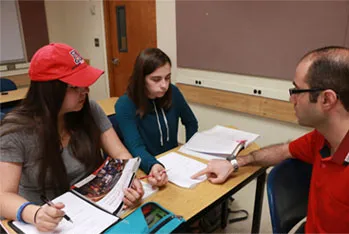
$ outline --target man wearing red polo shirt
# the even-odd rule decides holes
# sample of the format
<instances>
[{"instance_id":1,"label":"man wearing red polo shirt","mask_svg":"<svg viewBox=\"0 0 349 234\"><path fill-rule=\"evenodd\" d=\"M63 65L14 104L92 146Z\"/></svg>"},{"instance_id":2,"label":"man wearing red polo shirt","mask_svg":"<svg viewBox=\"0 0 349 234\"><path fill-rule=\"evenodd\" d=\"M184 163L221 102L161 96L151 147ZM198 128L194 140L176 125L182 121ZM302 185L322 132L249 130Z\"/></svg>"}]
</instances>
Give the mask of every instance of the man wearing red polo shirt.
<instances>
[{"instance_id":1,"label":"man wearing red polo shirt","mask_svg":"<svg viewBox=\"0 0 349 234\"><path fill-rule=\"evenodd\" d=\"M349 233L349 111L349 49L342 47L326 47L309 52L302 58L297 66L293 83L295 87L290 90L290 101L293 103L299 125L313 127L313 131L289 143L282 144L266 147L251 153L245 157L238 157L230 162L226 160L214 160L210 161L207 168L193 176L194 178L205 173L212 183L222 183L239 167L251 164L272 165L279 163L283 160L292 157L313 164L313 169L310 189L307 219L305 227L305 233Z\"/></svg>"}]
</instances>

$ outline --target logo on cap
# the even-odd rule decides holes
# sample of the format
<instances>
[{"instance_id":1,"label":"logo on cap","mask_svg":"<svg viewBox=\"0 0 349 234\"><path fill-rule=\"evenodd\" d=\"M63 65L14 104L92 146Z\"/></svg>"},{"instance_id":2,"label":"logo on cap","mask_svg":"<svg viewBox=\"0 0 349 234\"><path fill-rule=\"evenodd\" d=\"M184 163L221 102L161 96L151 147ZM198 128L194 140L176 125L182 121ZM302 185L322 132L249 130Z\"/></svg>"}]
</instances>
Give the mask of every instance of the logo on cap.
<instances>
[{"instance_id":1,"label":"logo on cap","mask_svg":"<svg viewBox=\"0 0 349 234\"><path fill-rule=\"evenodd\" d=\"M78 65L84 63L84 60L83 59L78 52L74 49L75 50L72 50L69 52L70 54L73 58L76 65Z\"/></svg>"}]
</instances>

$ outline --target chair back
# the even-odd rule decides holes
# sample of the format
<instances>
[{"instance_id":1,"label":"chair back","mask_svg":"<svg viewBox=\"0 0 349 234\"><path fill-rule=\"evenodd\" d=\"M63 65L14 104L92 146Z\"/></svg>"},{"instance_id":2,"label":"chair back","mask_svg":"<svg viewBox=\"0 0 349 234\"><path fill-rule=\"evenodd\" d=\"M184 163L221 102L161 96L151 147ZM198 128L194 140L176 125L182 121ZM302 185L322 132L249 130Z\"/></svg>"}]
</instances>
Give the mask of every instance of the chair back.
<instances>
[{"instance_id":1,"label":"chair back","mask_svg":"<svg viewBox=\"0 0 349 234\"><path fill-rule=\"evenodd\" d=\"M116 133L121 141L122 143L123 141L123 139L121 131L119 127L118 128L118 124L116 118L116 114L112 114L114 115L109 115L108 117L110 121L111 122L114 129ZM108 157L106 156L108 156L106 152L103 152L103 155L104 159Z\"/></svg>"},{"instance_id":2,"label":"chair back","mask_svg":"<svg viewBox=\"0 0 349 234\"><path fill-rule=\"evenodd\" d=\"M287 159L274 167L269 174L267 181L267 191L272 225L273 233L287 233L301 220L306 217L307 213L309 191L312 169L312 165L296 159Z\"/></svg>"},{"instance_id":3,"label":"chair back","mask_svg":"<svg viewBox=\"0 0 349 234\"><path fill-rule=\"evenodd\" d=\"M0 92L10 91L12 90L16 90L17 88L16 84L11 80L6 78L0 78ZM11 103L6 103L0 104L0 108L1 112L5 113L5 114L11 111L15 105L12 101Z\"/></svg>"},{"instance_id":4,"label":"chair back","mask_svg":"<svg viewBox=\"0 0 349 234\"><path fill-rule=\"evenodd\" d=\"M114 129L121 141L122 142L123 142L123 138L122 133L120 129L116 118L116 114L112 114L114 115L109 115L108 117L110 121L111 122Z\"/></svg>"},{"instance_id":5,"label":"chair back","mask_svg":"<svg viewBox=\"0 0 349 234\"><path fill-rule=\"evenodd\" d=\"M11 80L6 78L0 78L0 92L15 90L17 89L17 87L15 83Z\"/></svg>"},{"instance_id":6,"label":"chair back","mask_svg":"<svg viewBox=\"0 0 349 234\"><path fill-rule=\"evenodd\" d=\"M5 114L6 113L0 112L0 120L2 120L4 118Z\"/></svg>"}]
</instances>

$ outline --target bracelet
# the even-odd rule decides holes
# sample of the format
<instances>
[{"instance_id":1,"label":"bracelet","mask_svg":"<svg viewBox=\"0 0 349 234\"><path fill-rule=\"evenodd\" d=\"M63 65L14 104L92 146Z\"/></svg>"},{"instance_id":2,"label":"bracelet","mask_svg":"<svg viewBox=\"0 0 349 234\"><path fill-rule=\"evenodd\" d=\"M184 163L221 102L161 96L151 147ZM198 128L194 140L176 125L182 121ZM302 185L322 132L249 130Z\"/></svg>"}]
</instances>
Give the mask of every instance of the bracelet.
<instances>
[{"instance_id":1,"label":"bracelet","mask_svg":"<svg viewBox=\"0 0 349 234\"><path fill-rule=\"evenodd\" d=\"M22 204L17 211L16 218L19 222L26 223L22 218L22 213L25 207L31 204L35 204L31 202L26 202Z\"/></svg>"},{"instance_id":2,"label":"bracelet","mask_svg":"<svg viewBox=\"0 0 349 234\"><path fill-rule=\"evenodd\" d=\"M231 156L233 157L227 157L226 159L232 164L233 168L233 172L237 172L239 168L238 161L237 163L236 156Z\"/></svg>"},{"instance_id":3,"label":"bracelet","mask_svg":"<svg viewBox=\"0 0 349 234\"><path fill-rule=\"evenodd\" d=\"M232 164L233 168L233 172L237 172L239 168L239 166L237 161L235 158L231 160L230 163Z\"/></svg>"},{"instance_id":4,"label":"bracelet","mask_svg":"<svg viewBox=\"0 0 349 234\"><path fill-rule=\"evenodd\" d=\"M34 222L36 225L36 218L39 211L42 207L39 207L39 210L38 208L34 215Z\"/></svg>"}]
</instances>

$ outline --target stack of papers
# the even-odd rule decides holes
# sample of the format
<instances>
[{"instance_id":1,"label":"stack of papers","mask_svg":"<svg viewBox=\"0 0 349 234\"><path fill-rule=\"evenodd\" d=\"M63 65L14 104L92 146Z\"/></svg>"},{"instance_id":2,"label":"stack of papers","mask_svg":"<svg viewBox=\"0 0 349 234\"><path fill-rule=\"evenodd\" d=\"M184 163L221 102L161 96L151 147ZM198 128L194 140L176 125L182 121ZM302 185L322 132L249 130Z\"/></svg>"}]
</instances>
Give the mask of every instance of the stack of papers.
<instances>
[{"instance_id":1,"label":"stack of papers","mask_svg":"<svg viewBox=\"0 0 349 234\"><path fill-rule=\"evenodd\" d=\"M206 168L207 165L203 163L177 153L171 152L160 158L157 160L164 165L167 170L168 180L173 183L181 187L188 188L192 188L202 181L206 180L206 175L201 176L196 179L191 179L192 175Z\"/></svg>"},{"instance_id":2,"label":"stack of papers","mask_svg":"<svg viewBox=\"0 0 349 234\"><path fill-rule=\"evenodd\" d=\"M220 159L223 157L227 157L231 155L241 141L245 142L243 147L246 147L256 140L260 135L243 131L225 127L218 125L213 128L209 130L203 132L199 132L194 135L185 145L180 148L179 152L185 153L190 155L208 160L215 159Z\"/></svg>"}]
</instances>

